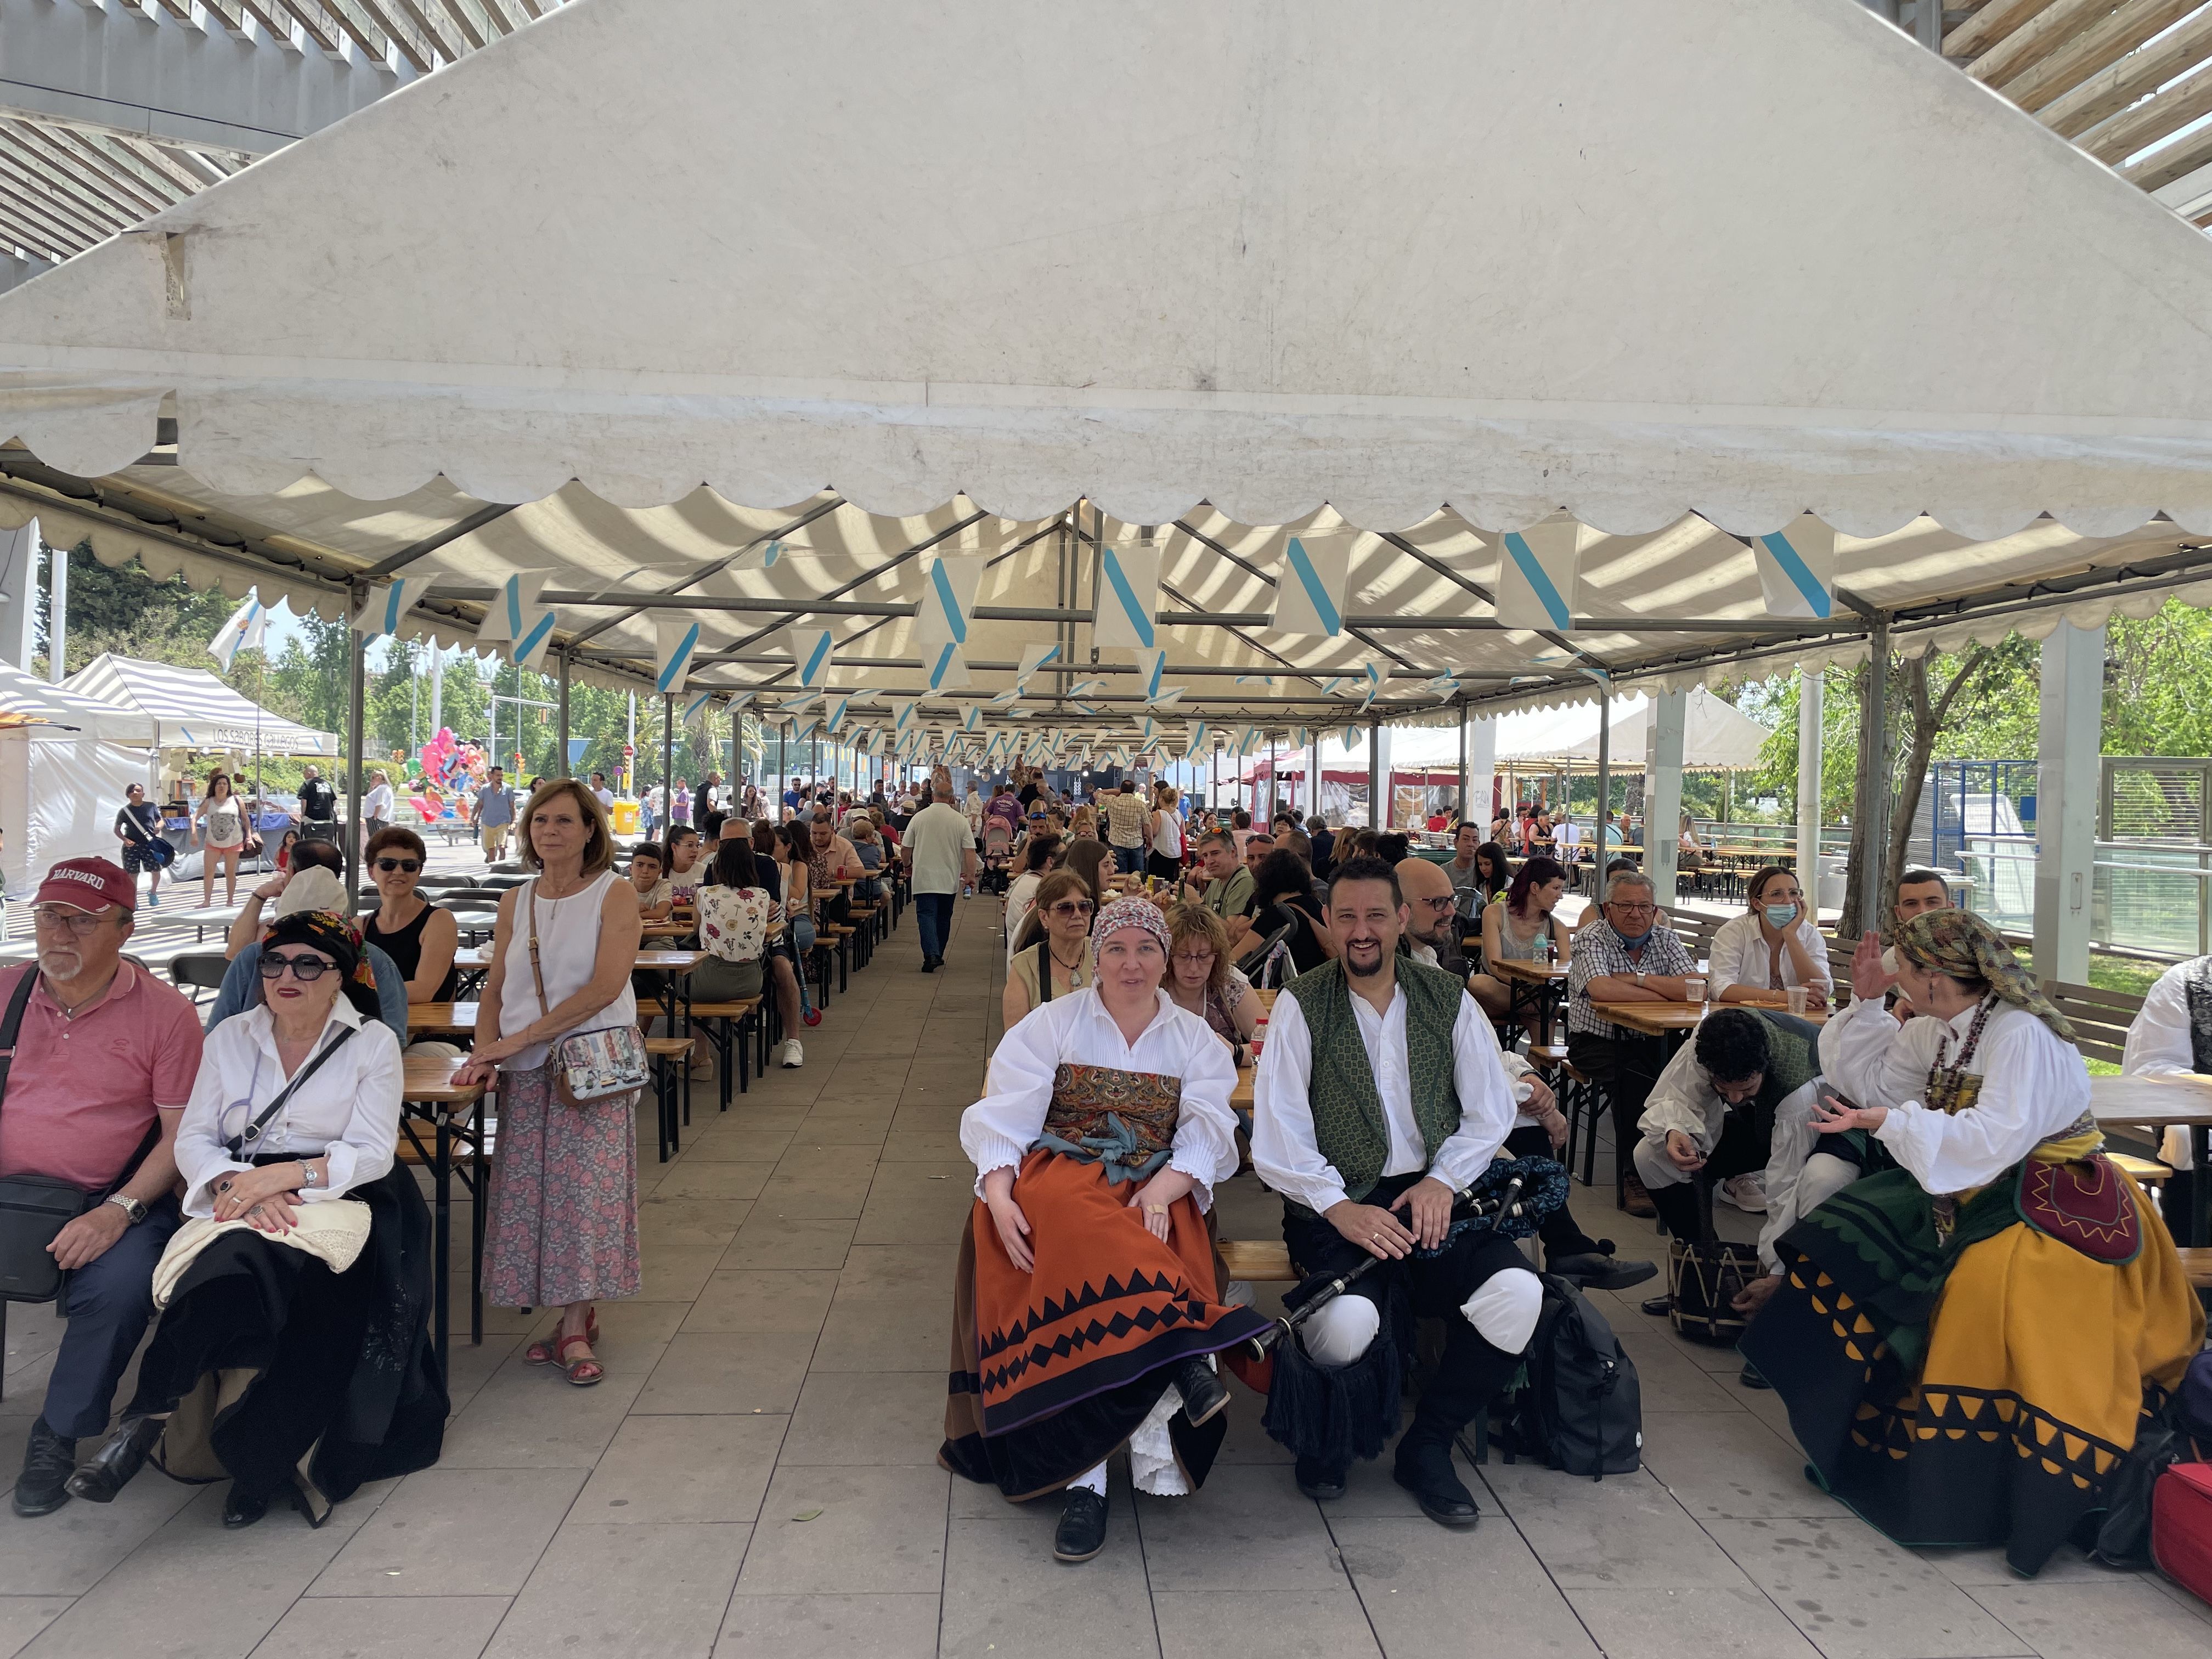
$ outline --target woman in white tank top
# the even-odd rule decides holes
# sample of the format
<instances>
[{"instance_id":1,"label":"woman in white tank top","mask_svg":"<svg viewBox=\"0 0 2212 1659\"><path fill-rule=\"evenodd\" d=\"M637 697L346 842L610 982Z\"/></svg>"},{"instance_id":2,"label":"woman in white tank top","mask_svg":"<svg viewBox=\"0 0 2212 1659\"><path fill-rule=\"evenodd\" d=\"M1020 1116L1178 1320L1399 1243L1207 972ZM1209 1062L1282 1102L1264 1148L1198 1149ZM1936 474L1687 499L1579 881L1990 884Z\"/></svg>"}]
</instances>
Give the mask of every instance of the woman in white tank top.
<instances>
[{"instance_id":1,"label":"woman in white tank top","mask_svg":"<svg viewBox=\"0 0 2212 1659\"><path fill-rule=\"evenodd\" d=\"M556 1092L551 1047L569 1034L636 1024L637 1006L630 982L642 929L634 889L614 874L610 826L598 801L574 780L559 780L539 789L522 814L520 855L538 874L502 898L478 1018L477 1048L456 1078L495 1087L500 1128L488 1208L483 1279L486 1298L501 1306L562 1308L557 1332L525 1351L529 1363L557 1364L578 1387L599 1382L605 1372L593 1354L595 1300L635 1296L642 1281L637 1243L635 1096L574 1109L562 1105ZM530 947L534 924L538 961L533 972Z\"/></svg>"}]
</instances>

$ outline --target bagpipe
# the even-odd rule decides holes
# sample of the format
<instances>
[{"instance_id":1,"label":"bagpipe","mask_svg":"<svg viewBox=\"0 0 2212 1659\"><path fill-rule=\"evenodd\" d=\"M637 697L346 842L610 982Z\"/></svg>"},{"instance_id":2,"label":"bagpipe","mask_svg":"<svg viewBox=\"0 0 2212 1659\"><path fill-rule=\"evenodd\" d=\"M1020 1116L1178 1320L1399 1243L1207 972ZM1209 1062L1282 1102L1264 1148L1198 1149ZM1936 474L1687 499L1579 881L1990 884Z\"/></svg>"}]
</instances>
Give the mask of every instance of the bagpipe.
<instances>
[{"instance_id":1,"label":"bagpipe","mask_svg":"<svg viewBox=\"0 0 2212 1659\"><path fill-rule=\"evenodd\" d=\"M1518 1239L1534 1236L1543 1221L1566 1204L1570 1178L1565 1167L1549 1158L1498 1158L1468 1186L1456 1190L1446 1237L1437 1248L1416 1248L1412 1256L1427 1260L1445 1253L1468 1232L1481 1229ZM1279 1344L1322 1309L1392 1257L1371 1256L1357 1267L1335 1275L1311 1275L1284 1295L1285 1314L1253 1342L1255 1358Z\"/></svg>"},{"instance_id":2,"label":"bagpipe","mask_svg":"<svg viewBox=\"0 0 2212 1659\"><path fill-rule=\"evenodd\" d=\"M1293 1338L1300 1327L1392 1258L1373 1257L1339 1273L1310 1275L1284 1297L1286 1312L1251 1343L1253 1353L1271 1359L1263 1425L1269 1436L1298 1454L1336 1465L1379 1455L1396 1430L1411 1357L1413 1325L1403 1279L1395 1280L1377 1300L1381 1316L1376 1340L1360 1358L1340 1367L1316 1364ZM1552 1158L1500 1158L1455 1196L1447 1237L1438 1247L1414 1250L1417 1258L1441 1256L1469 1232L1480 1231L1510 1238L1528 1237L1566 1201L1570 1177L1565 1167Z\"/></svg>"}]
</instances>

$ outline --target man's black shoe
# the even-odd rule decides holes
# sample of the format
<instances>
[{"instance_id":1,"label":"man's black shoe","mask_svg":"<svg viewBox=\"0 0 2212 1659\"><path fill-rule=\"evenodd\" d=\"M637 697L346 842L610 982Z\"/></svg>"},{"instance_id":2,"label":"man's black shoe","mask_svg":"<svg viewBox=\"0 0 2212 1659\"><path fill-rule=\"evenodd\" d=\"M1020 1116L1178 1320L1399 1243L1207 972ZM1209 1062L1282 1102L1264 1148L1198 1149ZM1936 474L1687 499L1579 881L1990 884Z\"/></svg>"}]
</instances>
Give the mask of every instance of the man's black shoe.
<instances>
[{"instance_id":1,"label":"man's black shoe","mask_svg":"<svg viewBox=\"0 0 2212 1659\"><path fill-rule=\"evenodd\" d=\"M1657 1267L1647 1261L1622 1261L1608 1255L1592 1252L1565 1256L1547 1263L1550 1271L1585 1288L1617 1291L1655 1277Z\"/></svg>"},{"instance_id":2,"label":"man's black shoe","mask_svg":"<svg viewBox=\"0 0 2212 1659\"><path fill-rule=\"evenodd\" d=\"M66 1484L70 1494L94 1503L110 1503L142 1468L150 1451L166 1428L166 1419L149 1416L125 1419L88 1462L69 1477Z\"/></svg>"},{"instance_id":3,"label":"man's black shoe","mask_svg":"<svg viewBox=\"0 0 2212 1659\"><path fill-rule=\"evenodd\" d=\"M1456 1528L1473 1527L1479 1522L1480 1508L1453 1468L1449 1440L1439 1443L1410 1431L1399 1443L1393 1478L1414 1495L1425 1516L1441 1525Z\"/></svg>"},{"instance_id":4,"label":"man's black shoe","mask_svg":"<svg viewBox=\"0 0 2212 1659\"><path fill-rule=\"evenodd\" d=\"M1228 1406L1230 1395L1213 1370L1200 1358L1194 1358L1180 1362L1172 1373L1174 1384L1183 1401L1186 1417L1193 1428L1203 1424Z\"/></svg>"},{"instance_id":5,"label":"man's black shoe","mask_svg":"<svg viewBox=\"0 0 2212 1659\"><path fill-rule=\"evenodd\" d=\"M1747 1362L1741 1371L1739 1378L1740 1385L1747 1389L1765 1391L1771 1390L1771 1386L1756 1370L1750 1363Z\"/></svg>"},{"instance_id":6,"label":"man's black shoe","mask_svg":"<svg viewBox=\"0 0 2212 1659\"><path fill-rule=\"evenodd\" d=\"M1054 1559L1065 1563L1075 1564L1091 1560L1103 1548L1109 1512L1107 1498L1084 1486L1068 1488L1063 1511L1054 1535Z\"/></svg>"},{"instance_id":7,"label":"man's black shoe","mask_svg":"<svg viewBox=\"0 0 2212 1659\"><path fill-rule=\"evenodd\" d=\"M1296 1460L1294 1472L1297 1489L1304 1497L1318 1501L1328 1501L1341 1498L1346 1492L1347 1470L1317 1459L1302 1455Z\"/></svg>"},{"instance_id":8,"label":"man's black shoe","mask_svg":"<svg viewBox=\"0 0 2212 1659\"><path fill-rule=\"evenodd\" d=\"M21 1472L14 1489L13 1507L18 1516L34 1517L52 1513L68 1501L67 1481L76 1466L76 1440L58 1436L40 1418L34 1420L28 1437Z\"/></svg>"},{"instance_id":9,"label":"man's black shoe","mask_svg":"<svg viewBox=\"0 0 2212 1659\"><path fill-rule=\"evenodd\" d=\"M1673 1309L1670 1297L1663 1295L1645 1299L1640 1305L1640 1311L1648 1316L1666 1317Z\"/></svg>"}]
</instances>

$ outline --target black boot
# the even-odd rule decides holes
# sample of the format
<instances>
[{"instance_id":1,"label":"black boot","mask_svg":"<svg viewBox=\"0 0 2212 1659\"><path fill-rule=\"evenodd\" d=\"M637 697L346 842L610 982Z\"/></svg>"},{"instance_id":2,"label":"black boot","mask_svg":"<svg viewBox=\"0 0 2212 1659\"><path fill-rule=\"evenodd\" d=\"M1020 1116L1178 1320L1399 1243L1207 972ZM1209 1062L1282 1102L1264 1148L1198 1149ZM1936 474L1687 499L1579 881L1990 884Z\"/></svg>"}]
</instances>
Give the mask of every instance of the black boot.
<instances>
[{"instance_id":1,"label":"black boot","mask_svg":"<svg viewBox=\"0 0 2212 1659\"><path fill-rule=\"evenodd\" d=\"M1304 1497L1318 1501L1327 1501L1342 1498L1346 1489L1347 1468L1316 1458L1301 1455L1295 1460L1294 1473L1297 1489Z\"/></svg>"},{"instance_id":2,"label":"black boot","mask_svg":"<svg viewBox=\"0 0 2212 1659\"><path fill-rule=\"evenodd\" d=\"M143 1416L125 1419L88 1462L69 1477L66 1486L71 1495L95 1503L109 1503L140 1470L166 1428L166 1419Z\"/></svg>"},{"instance_id":3,"label":"black boot","mask_svg":"<svg viewBox=\"0 0 2212 1659\"><path fill-rule=\"evenodd\" d=\"M1099 1553L1104 1545L1109 1510L1107 1498L1085 1486L1068 1488L1061 1516L1055 1532L1054 1558L1064 1563L1078 1564L1090 1560Z\"/></svg>"},{"instance_id":4,"label":"black boot","mask_svg":"<svg viewBox=\"0 0 2212 1659\"><path fill-rule=\"evenodd\" d=\"M1394 1477L1398 1484L1413 1493L1424 1514L1439 1524L1455 1528L1475 1526L1480 1515L1475 1500L1456 1474L1452 1458L1453 1440L1456 1430L1428 1415L1419 1413L1401 1438L1395 1455Z\"/></svg>"},{"instance_id":5,"label":"black boot","mask_svg":"<svg viewBox=\"0 0 2212 1659\"><path fill-rule=\"evenodd\" d=\"M14 1489L13 1507L18 1516L34 1517L50 1514L68 1501L67 1480L75 1468L77 1440L57 1435L40 1417L33 1421L26 1447L22 1468Z\"/></svg>"},{"instance_id":6,"label":"black boot","mask_svg":"<svg viewBox=\"0 0 2212 1659\"><path fill-rule=\"evenodd\" d=\"M1184 1413L1193 1428L1205 1423L1228 1406L1230 1397L1224 1385L1203 1358L1194 1358L1180 1362L1171 1372L1173 1383L1184 1402Z\"/></svg>"}]
</instances>

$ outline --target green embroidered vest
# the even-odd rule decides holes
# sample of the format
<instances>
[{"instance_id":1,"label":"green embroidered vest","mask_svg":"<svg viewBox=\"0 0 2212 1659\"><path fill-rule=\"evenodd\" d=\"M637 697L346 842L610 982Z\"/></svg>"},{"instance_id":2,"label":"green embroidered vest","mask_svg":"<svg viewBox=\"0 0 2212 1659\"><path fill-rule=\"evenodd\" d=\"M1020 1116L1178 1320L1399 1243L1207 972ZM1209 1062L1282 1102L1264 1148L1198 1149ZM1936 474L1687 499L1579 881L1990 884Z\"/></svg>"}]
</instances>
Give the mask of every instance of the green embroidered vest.
<instances>
[{"instance_id":1,"label":"green embroidered vest","mask_svg":"<svg viewBox=\"0 0 2212 1659\"><path fill-rule=\"evenodd\" d=\"M1765 1025L1769 1048L1769 1059L1759 1093L1756 1099L1757 1121L1763 1128L1771 1128L1776 1110L1784 1098L1821 1073L1817 1046L1820 1028L1805 1020L1781 1012L1758 1009L1754 1014Z\"/></svg>"},{"instance_id":2,"label":"green embroidered vest","mask_svg":"<svg viewBox=\"0 0 2212 1659\"><path fill-rule=\"evenodd\" d=\"M1312 1060L1309 1098L1319 1151L1340 1175L1348 1196L1363 1202L1380 1179L1389 1154L1389 1133L1372 1068L1351 1002L1351 992L1341 963L1333 960L1291 981L1285 990L1297 1001L1310 1034ZM1459 1126L1462 1109L1455 1090L1453 1031L1466 991L1459 977L1401 955L1395 963L1397 982L1407 998L1406 1023L1409 1083L1414 1118L1429 1159ZM1306 1214L1304 1206L1291 1204L1295 1213Z\"/></svg>"}]
</instances>

